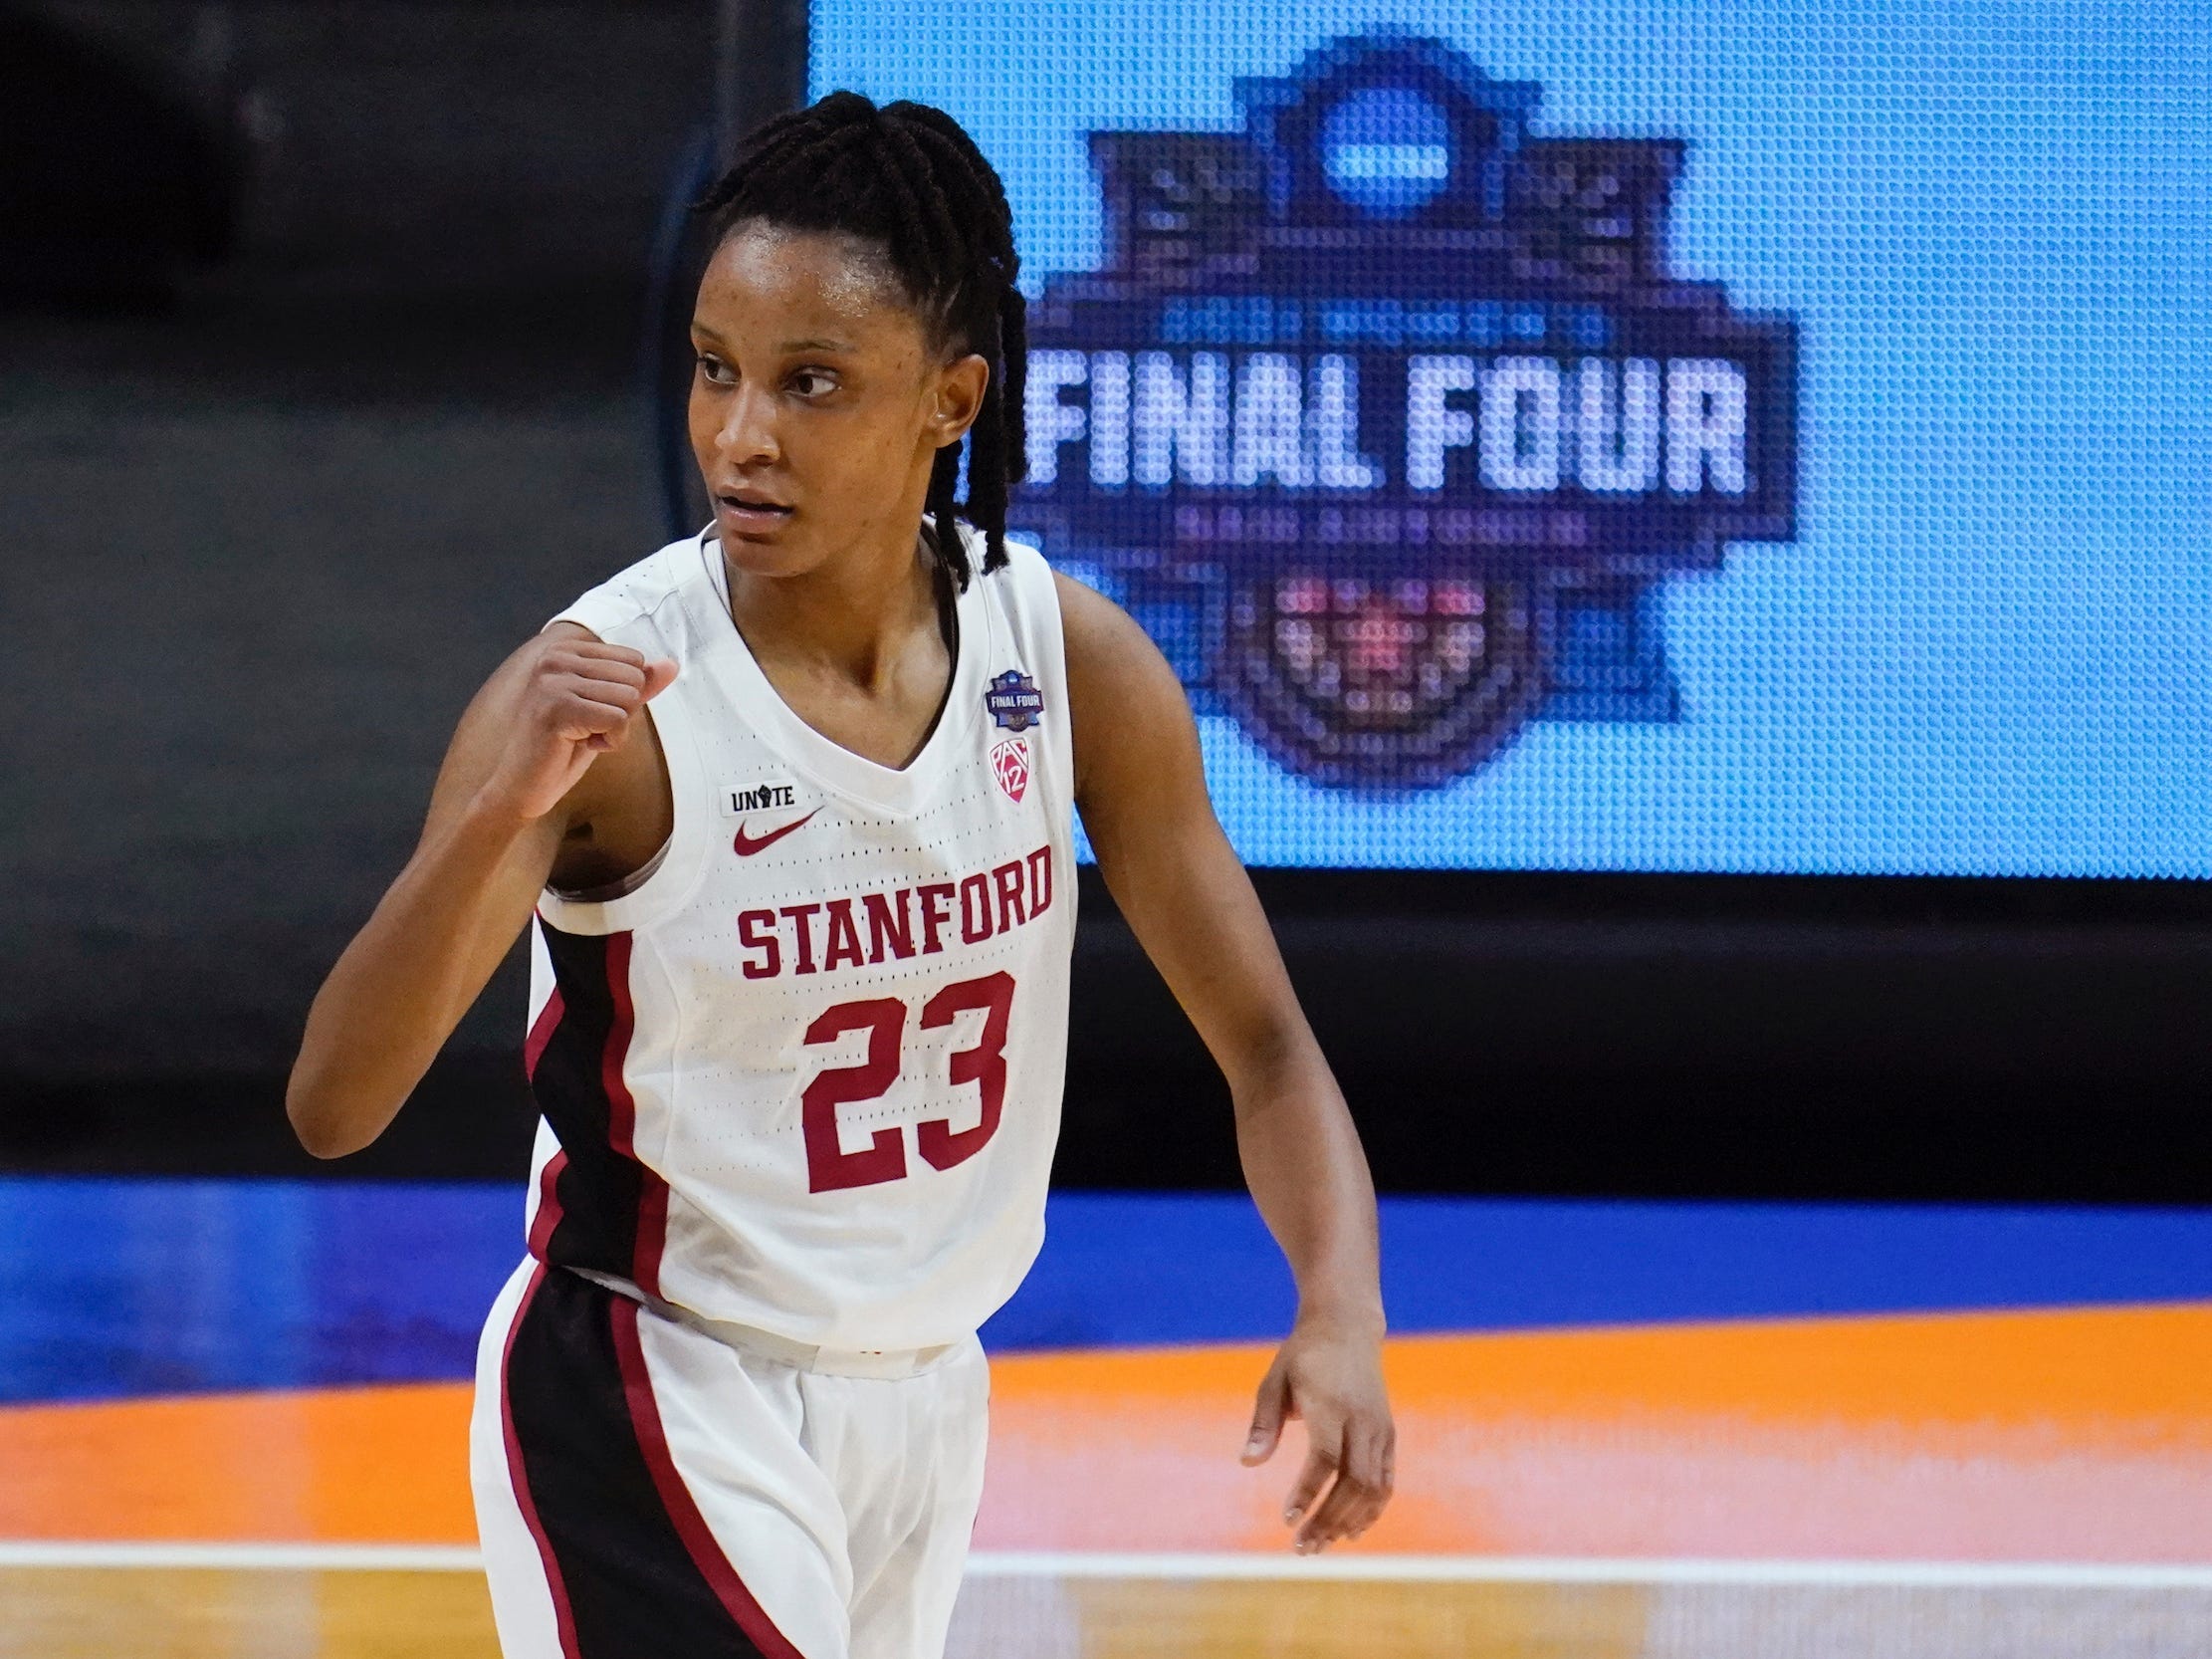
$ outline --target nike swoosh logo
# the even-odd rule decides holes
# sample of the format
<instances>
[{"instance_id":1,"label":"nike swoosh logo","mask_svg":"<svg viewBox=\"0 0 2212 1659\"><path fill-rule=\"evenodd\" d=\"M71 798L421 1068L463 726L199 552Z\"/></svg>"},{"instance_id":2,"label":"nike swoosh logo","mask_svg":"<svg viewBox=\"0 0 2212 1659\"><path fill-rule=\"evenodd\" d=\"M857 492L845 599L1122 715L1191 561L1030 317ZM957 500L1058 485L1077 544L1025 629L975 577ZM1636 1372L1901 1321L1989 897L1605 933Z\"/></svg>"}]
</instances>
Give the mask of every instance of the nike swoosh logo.
<instances>
[{"instance_id":1,"label":"nike swoosh logo","mask_svg":"<svg viewBox=\"0 0 2212 1659\"><path fill-rule=\"evenodd\" d=\"M821 810L817 807L799 819L770 831L766 834L758 837L749 836L742 822L735 835L734 849L740 856L749 856L759 852L800 828Z\"/></svg>"}]
</instances>

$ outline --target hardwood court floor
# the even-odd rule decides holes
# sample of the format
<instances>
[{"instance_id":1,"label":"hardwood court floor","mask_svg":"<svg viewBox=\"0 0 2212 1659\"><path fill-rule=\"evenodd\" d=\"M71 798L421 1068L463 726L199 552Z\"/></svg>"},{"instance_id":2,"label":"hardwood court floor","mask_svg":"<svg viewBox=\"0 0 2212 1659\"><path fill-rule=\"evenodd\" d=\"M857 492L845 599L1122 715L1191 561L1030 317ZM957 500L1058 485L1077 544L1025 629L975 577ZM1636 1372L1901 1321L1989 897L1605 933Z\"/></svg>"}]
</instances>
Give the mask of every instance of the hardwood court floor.
<instances>
[{"instance_id":1,"label":"hardwood court floor","mask_svg":"<svg viewBox=\"0 0 2212 1659\"><path fill-rule=\"evenodd\" d=\"M1565 1584L996 1577L973 1580L965 1593L948 1659L2196 1659L2212 1650L2212 1590L1999 1587ZM25 1659L498 1659L484 1589L474 1573L443 1572L0 1568L0 1656Z\"/></svg>"}]
</instances>

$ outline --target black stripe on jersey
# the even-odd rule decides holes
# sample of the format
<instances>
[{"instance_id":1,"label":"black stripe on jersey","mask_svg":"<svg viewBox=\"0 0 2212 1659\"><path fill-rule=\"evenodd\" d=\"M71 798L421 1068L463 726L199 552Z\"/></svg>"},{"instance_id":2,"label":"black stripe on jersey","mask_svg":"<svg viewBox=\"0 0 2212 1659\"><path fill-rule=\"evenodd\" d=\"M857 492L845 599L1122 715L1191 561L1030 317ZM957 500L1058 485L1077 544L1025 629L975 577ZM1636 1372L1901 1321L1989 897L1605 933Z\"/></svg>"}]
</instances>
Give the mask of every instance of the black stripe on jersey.
<instances>
[{"instance_id":1,"label":"black stripe on jersey","mask_svg":"<svg viewBox=\"0 0 2212 1659\"><path fill-rule=\"evenodd\" d=\"M506 1396L509 1423L532 1505L565 1594L578 1659L797 1659L787 1643L765 1622L757 1625L769 1648L748 1634L685 1540L647 1458L626 1380L616 1321L636 1315L636 1304L571 1273L541 1270L542 1280L521 1313L507 1357ZM731 1571L718 1553L708 1557L723 1575ZM635 1379L651 1412L649 1382Z\"/></svg>"},{"instance_id":2,"label":"black stripe on jersey","mask_svg":"<svg viewBox=\"0 0 2212 1659\"><path fill-rule=\"evenodd\" d=\"M540 921L562 1007L557 1023L547 1037L530 1079L534 1098L561 1146L562 1162L548 1194L554 1211L549 1228L542 1213L533 1249L549 1265L588 1269L631 1281L657 1295L657 1268L666 1201L666 1187L636 1160L630 1144L635 1110L620 1077L631 1018L627 981L630 934L582 935L565 932Z\"/></svg>"}]
</instances>

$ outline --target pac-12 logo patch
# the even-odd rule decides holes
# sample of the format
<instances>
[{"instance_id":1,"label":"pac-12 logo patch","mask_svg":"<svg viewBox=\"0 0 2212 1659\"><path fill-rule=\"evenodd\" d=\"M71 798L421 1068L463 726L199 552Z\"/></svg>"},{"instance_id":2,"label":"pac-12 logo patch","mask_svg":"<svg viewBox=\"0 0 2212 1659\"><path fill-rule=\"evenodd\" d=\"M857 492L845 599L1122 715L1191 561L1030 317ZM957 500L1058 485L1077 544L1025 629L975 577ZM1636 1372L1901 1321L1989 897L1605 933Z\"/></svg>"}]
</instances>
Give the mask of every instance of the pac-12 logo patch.
<instances>
[{"instance_id":1,"label":"pac-12 logo patch","mask_svg":"<svg viewBox=\"0 0 2212 1659\"><path fill-rule=\"evenodd\" d=\"M1039 723L1045 701L1032 678L1016 669L1010 669L990 680L985 695L986 706L997 726L1018 733Z\"/></svg>"},{"instance_id":2,"label":"pac-12 logo patch","mask_svg":"<svg viewBox=\"0 0 2212 1659\"><path fill-rule=\"evenodd\" d=\"M1009 799L1018 804L1022 800L1030 775L1030 759L1027 744L1018 737L998 741L991 754L991 764L1000 786Z\"/></svg>"}]
</instances>

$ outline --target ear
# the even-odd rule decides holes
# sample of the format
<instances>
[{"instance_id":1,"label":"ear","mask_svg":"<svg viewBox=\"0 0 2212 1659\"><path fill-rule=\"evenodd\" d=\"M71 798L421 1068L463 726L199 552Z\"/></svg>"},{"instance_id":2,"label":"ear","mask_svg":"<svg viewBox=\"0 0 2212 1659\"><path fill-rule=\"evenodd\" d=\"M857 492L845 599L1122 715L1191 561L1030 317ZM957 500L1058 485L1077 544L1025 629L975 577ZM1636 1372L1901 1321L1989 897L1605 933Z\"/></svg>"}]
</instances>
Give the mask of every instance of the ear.
<instances>
[{"instance_id":1,"label":"ear","mask_svg":"<svg viewBox=\"0 0 2212 1659\"><path fill-rule=\"evenodd\" d=\"M929 419L938 448L958 442L970 429L980 413L990 375L989 361L979 354L970 354L947 364L937 371L933 410Z\"/></svg>"}]
</instances>

